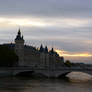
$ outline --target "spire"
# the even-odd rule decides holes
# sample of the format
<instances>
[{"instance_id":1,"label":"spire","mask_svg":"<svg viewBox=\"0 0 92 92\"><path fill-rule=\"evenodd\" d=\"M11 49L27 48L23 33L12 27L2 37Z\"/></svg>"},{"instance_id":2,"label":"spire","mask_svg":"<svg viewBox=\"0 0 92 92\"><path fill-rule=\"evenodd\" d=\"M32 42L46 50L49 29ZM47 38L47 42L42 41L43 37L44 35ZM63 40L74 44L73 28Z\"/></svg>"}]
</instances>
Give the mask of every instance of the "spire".
<instances>
[{"instance_id":1,"label":"spire","mask_svg":"<svg viewBox=\"0 0 92 92\"><path fill-rule=\"evenodd\" d=\"M43 45L41 44L40 48L43 48Z\"/></svg>"},{"instance_id":2,"label":"spire","mask_svg":"<svg viewBox=\"0 0 92 92\"><path fill-rule=\"evenodd\" d=\"M41 43L40 50L38 51L43 52L44 50L43 45Z\"/></svg>"},{"instance_id":3,"label":"spire","mask_svg":"<svg viewBox=\"0 0 92 92\"><path fill-rule=\"evenodd\" d=\"M19 27L19 29L15 40L23 40L23 36L21 36L21 32Z\"/></svg>"},{"instance_id":4,"label":"spire","mask_svg":"<svg viewBox=\"0 0 92 92\"><path fill-rule=\"evenodd\" d=\"M52 48L50 52L53 54L54 53L54 49Z\"/></svg>"},{"instance_id":5,"label":"spire","mask_svg":"<svg viewBox=\"0 0 92 92\"><path fill-rule=\"evenodd\" d=\"M18 34L20 36L21 36L21 32L19 27Z\"/></svg>"},{"instance_id":6,"label":"spire","mask_svg":"<svg viewBox=\"0 0 92 92\"><path fill-rule=\"evenodd\" d=\"M45 53L48 53L48 49L46 45L45 49Z\"/></svg>"}]
</instances>

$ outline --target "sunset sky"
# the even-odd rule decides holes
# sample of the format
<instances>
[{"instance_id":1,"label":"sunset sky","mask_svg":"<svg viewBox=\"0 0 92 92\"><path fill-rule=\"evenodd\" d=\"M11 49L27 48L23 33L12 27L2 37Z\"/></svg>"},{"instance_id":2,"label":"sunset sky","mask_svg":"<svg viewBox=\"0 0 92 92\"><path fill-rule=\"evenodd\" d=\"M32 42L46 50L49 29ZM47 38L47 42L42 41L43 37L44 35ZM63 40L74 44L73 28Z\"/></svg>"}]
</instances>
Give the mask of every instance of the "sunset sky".
<instances>
[{"instance_id":1,"label":"sunset sky","mask_svg":"<svg viewBox=\"0 0 92 92\"><path fill-rule=\"evenodd\" d=\"M54 47L56 51L61 55L59 56L64 56L68 59L72 60L86 62L92 62L92 0L0 0L0 44L9 42L13 42L19 28L20 28L22 33L23 33L26 44L28 44L39 47L42 42L44 46L47 45L48 45L49 48Z\"/></svg>"}]
</instances>

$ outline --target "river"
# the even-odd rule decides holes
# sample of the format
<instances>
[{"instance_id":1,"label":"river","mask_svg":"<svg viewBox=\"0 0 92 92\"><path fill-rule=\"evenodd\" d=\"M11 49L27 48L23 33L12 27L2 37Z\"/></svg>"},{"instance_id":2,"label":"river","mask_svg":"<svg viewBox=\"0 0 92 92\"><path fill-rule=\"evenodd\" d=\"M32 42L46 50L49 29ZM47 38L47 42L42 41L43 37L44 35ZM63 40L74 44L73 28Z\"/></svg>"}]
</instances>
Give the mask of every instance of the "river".
<instances>
[{"instance_id":1,"label":"river","mask_svg":"<svg viewBox=\"0 0 92 92\"><path fill-rule=\"evenodd\" d=\"M19 77L4 77L2 78L1 76L0 81L0 92L92 92L92 82L84 83L76 83L70 82L66 80L62 79L34 79L26 77L25 78Z\"/></svg>"}]
</instances>

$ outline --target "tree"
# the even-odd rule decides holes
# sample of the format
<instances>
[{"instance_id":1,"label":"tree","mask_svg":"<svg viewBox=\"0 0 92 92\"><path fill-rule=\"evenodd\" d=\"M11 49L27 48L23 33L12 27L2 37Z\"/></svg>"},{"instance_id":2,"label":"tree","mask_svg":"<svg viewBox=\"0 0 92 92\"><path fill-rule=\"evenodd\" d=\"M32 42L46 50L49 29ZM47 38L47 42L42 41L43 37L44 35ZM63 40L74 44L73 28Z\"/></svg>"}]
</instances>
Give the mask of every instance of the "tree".
<instances>
[{"instance_id":1,"label":"tree","mask_svg":"<svg viewBox=\"0 0 92 92\"><path fill-rule=\"evenodd\" d=\"M0 45L0 66L3 67L8 67L9 66L10 67L16 65L18 61L18 56L15 54L14 49L9 48L9 46L5 45Z\"/></svg>"},{"instance_id":2,"label":"tree","mask_svg":"<svg viewBox=\"0 0 92 92\"><path fill-rule=\"evenodd\" d=\"M66 66L71 67L72 65L72 63L68 60L66 60L65 63Z\"/></svg>"}]
</instances>

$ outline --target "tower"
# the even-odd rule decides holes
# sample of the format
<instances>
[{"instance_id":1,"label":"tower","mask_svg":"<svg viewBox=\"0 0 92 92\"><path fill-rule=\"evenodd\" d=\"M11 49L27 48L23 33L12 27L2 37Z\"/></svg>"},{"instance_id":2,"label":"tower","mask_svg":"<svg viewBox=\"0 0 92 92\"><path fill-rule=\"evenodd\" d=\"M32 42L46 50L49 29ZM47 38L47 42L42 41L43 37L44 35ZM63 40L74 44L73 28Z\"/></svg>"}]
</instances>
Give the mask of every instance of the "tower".
<instances>
[{"instance_id":1,"label":"tower","mask_svg":"<svg viewBox=\"0 0 92 92\"><path fill-rule=\"evenodd\" d=\"M15 39L15 51L19 58L18 66L19 65L20 66L24 66L24 40L22 35L21 37L21 33L19 28L17 35Z\"/></svg>"},{"instance_id":2,"label":"tower","mask_svg":"<svg viewBox=\"0 0 92 92\"><path fill-rule=\"evenodd\" d=\"M45 63L46 67L49 67L49 58L48 47L46 45L45 49L44 54L45 52Z\"/></svg>"},{"instance_id":3,"label":"tower","mask_svg":"<svg viewBox=\"0 0 92 92\"><path fill-rule=\"evenodd\" d=\"M40 64L42 68L44 65L45 59L45 55L43 45L41 43L40 50Z\"/></svg>"},{"instance_id":4,"label":"tower","mask_svg":"<svg viewBox=\"0 0 92 92\"><path fill-rule=\"evenodd\" d=\"M55 57L56 54L53 48L50 50L50 68L55 68L56 62L56 55Z\"/></svg>"},{"instance_id":5,"label":"tower","mask_svg":"<svg viewBox=\"0 0 92 92\"><path fill-rule=\"evenodd\" d=\"M49 55L47 45L44 49L42 44L40 47L40 60L41 66L45 68L49 66Z\"/></svg>"}]
</instances>

